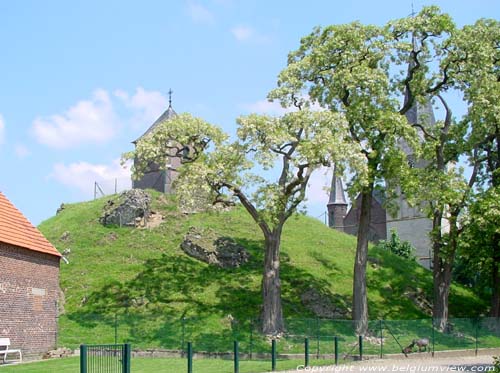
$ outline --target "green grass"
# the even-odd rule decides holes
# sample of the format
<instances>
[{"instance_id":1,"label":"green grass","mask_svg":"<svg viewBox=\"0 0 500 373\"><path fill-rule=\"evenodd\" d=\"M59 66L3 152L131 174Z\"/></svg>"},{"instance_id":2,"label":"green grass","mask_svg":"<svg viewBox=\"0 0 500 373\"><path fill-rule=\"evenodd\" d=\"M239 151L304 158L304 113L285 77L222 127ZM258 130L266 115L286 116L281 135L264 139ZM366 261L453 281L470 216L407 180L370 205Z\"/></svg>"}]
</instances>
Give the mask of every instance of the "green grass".
<instances>
[{"instance_id":1,"label":"green grass","mask_svg":"<svg viewBox=\"0 0 500 373\"><path fill-rule=\"evenodd\" d=\"M68 373L74 373L79 371L79 358L72 358L67 358L5 366L0 365L0 372L5 373L45 373L49 372ZM187 359L171 358L167 359L161 358L150 359L144 358L132 358L131 372L138 373L154 373L161 372L170 373L175 373L187 371ZM195 359L193 362L193 371L207 373L233 373L233 360L213 359ZM271 361L244 360L240 362L240 373L250 373L271 372ZM277 359L277 370L291 370L304 363L304 361L296 359L286 360ZM310 359L310 366L329 365L333 364L331 360L322 360Z\"/></svg>"},{"instance_id":2,"label":"green grass","mask_svg":"<svg viewBox=\"0 0 500 373\"><path fill-rule=\"evenodd\" d=\"M156 229L137 229L101 226L98 219L109 197L93 201L69 205L58 215L42 223L39 228L60 251L70 247L69 264L61 263L61 287L65 296L64 311L59 320L58 345L74 348L82 343L105 343L129 341L136 348L163 348L177 350L183 348L188 340L192 341L198 351L231 351L233 339L240 340L242 351L268 351L270 343L258 334L258 319L261 308L261 281L263 253L263 238L257 226L243 209L238 207L227 212L187 215L177 212L174 201L154 192L153 208L165 216L164 222ZM348 315L351 301L355 237L340 233L327 227L315 219L298 215L288 221L283 232L281 259L282 298L289 334L301 336L318 334L314 315L302 304L301 295L311 286ZM407 296L413 292L428 300L432 298L432 274L416 263L405 260L390 253L371 248L368 272L368 290L370 319L420 319L429 316ZM186 255L179 246L190 226L211 228L220 235L233 238L250 252L251 261L236 269L223 269L205 264ZM450 298L450 314L456 317L474 317L486 307L469 289L453 285ZM320 334L324 336L344 335L348 345L354 337L351 324L327 322L321 323ZM300 351L300 343L289 338L284 352ZM61 235L69 231L69 240L63 242Z\"/></svg>"}]
</instances>

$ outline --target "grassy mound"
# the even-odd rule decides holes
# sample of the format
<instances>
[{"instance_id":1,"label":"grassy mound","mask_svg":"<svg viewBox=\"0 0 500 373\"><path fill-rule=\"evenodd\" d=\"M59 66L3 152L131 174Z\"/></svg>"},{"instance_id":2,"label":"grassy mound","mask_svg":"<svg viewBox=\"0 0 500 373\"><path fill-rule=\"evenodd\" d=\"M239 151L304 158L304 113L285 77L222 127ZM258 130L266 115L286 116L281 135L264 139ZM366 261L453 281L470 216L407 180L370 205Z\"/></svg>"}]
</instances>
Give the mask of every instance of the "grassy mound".
<instances>
[{"instance_id":1,"label":"grassy mound","mask_svg":"<svg viewBox=\"0 0 500 373\"><path fill-rule=\"evenodd\" d=\"M61 307L59 345L75 346L83 342L110 342L127 339L148 347L181 348L188 339L203 341L203 349L212 350L231 349L230 342L236 338L254 343L252 336L258 329L261 300L260 286L263 256L263 239L257 226L241 207L225 212L187 215L179 213L174 202L165 196L153 192L153 209L164 216L163 224L151 230L101 226L98 218L110 197L88 202L67 205L62 212L42 223L39 228L60 251L70 248L69 264L61 263L61 287L65 297ZM313 328L318 329L314 314L303 304L301 296L311 287L348 315L351 299L355 238L330 229L315 219L296 215L285 226L282 243L282 266L281 271L284 312L291 334L307 334ZM414 262L407 261L384 251L371 249L368 273L370 319L417 319L429 317L425 304L432 298L432 274ZM203 263L186 255L179 247L189 227L209 228L245 247L250 253L250 261L237 269L224 269ZM485 307L470 290L454 285L451 292L450 313L456 317L474 317ZM326 336L334 332L328 329Z\"/></svg>"}]
</instances>

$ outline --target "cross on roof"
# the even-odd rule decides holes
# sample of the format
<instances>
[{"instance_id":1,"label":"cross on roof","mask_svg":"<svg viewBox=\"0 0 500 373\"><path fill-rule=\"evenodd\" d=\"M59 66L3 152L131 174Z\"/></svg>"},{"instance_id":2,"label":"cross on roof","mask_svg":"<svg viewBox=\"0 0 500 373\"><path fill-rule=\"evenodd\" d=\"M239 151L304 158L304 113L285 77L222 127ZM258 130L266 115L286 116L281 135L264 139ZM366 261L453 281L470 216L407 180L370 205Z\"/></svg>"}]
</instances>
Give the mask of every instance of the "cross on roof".
<instances>
[{"instance_id":1,"label":"cross on roof","mask_svg":"<svg viewBox=\"0 0 500 373\"><path fill-rule=\"evenodd\" d=\"M171 106L172 102L172 93L173 93L172 89L169 89L168 93L169 95L169 106Z\"/></svg>"}]
</instances>

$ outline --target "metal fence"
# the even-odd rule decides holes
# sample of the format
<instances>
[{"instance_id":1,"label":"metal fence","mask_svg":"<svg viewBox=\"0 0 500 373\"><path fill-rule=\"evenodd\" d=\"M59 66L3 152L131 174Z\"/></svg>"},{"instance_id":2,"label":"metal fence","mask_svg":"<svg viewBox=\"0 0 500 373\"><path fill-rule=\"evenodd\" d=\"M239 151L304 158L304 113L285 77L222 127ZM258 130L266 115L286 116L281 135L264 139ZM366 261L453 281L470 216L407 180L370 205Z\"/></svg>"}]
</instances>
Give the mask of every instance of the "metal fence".
<instances>
[{"instance_id":1,"label":"metal fence","mask_svg":"<svg viewBox=\"0 0 500 373\"><path fill-rule=\"evenodd\" d=\"M91 345L84 345L86 344L80 346L80 373L130 373L131 361L131 351L130 344L113 344Z\"/></svg>"},{"instance_id":2,"label":"metal fence","mask_svg":"<svg viewBox=\"0 0 500 373\"><path fill-rule=\"evenodd\" d=\"M198 353L205 353L215 357L233 352L233 341L239 342L239 351L243 358L253 359L270 354L270 339L260 334L260 321L254 319L238 320L231 317L221 318L210 316L203 318L185 318L177 319L155 314L134 315L130 314L110 315L78 314L80 315L62 315L59 321L59 345L74 348L83 343L132 343L136 349L155 351L155 356L161 356L160 350L176 351L183 354L187 347L187 342L191 342ZM429 342L422 350L430 353L448 350L474 350L500 347L500 318L449 319L446 327L443 331L436 327L439 323L430 318L417 320L378 320L369 322L368 329L361 339L364 355L376 355L382 357L388 354L401 354L403 349L412 345L414 340L425 339ZM350 320L320 319L295 319L285 319L286 331L278 340L278 347L280 355L304 354L304 339L308 338L310 355L317 358L334 353L334 342L337 337L338 351L341 359L348 360L359 355L360 342L354 323ZM418 345L414 343L409 353L417 353Z\"/></svg>"}]
</instances>

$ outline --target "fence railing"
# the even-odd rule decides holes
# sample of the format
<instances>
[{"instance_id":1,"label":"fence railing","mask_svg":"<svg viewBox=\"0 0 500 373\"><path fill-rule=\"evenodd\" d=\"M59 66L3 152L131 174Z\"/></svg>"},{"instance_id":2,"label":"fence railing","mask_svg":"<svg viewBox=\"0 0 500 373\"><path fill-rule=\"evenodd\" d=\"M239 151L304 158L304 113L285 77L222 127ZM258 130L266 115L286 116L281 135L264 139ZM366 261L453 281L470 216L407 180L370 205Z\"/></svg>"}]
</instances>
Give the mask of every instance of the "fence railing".
<instances>
[{"instance_id":1,"label":"fence railing","mask_svg":"<svg viewBox=\"0 0 500 373\"><path fill-rule=\"evenodd\" d=\"M112 315L72 314L61 316L59 320L59 345L73 348L83 343L101 344L106 343L133 343L136 349L155 351L155 356L161 356L157 350L178 351L181 355L187 349L187 342L192 342L198 353L209 353L213 356L220 356L233 352L233 341L237 341L241 358L253 359L269 354L271 341L260 332L260 321L253 319L238 320L232 317L220 318L213 316L176 319L157 314L138 315L128 314ZM378 320L369 322L367 331L360 340L352 320L320 319L285 319L286 330L278 340L279 354L286 355L303 354L304 338L308 338L310 355L314 358L334 354L335 337L338 345L337 352L342 360L351 359L359 354L361 341L363 355L374 355L382 357L388 354L401 354L403 349L413 344L410 353L418 351L418 345L412 342L421 338L428 341L426 346L420 349L431 353L448 350L477 350L483 348L500 347L500 318L449 319L445 330L435 327L440 324L431 318L416 320Z\"/></svg>"},{"instance_id":2,"label":"fence railing","mask_svg":"<svg viewBox=\"0 0 500 373\"><path fill-rule=\"evenodd\" d=\"M80 347L80 373L130 373L131 361L131 349L130 344L112 344L90 345L82 344Z\"/></svg>"}]
</instances>

